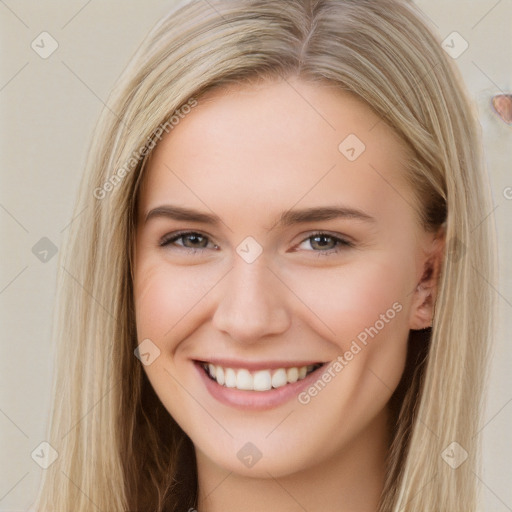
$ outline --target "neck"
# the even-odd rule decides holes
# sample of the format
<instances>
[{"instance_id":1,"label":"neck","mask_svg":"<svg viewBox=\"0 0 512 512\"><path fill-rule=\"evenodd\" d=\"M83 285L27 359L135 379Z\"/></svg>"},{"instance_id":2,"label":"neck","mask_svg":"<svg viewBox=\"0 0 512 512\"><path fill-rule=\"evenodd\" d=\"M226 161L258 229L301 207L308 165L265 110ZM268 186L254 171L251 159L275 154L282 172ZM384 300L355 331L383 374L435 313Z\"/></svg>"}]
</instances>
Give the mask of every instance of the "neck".
<instances>
[{"instance_id":1,"label":"neck","mask_svg":"<svg viewBox=\"0 0 512 512\"><path fill-rule=\"evenodd\" d=\"M365 429L342 450L334 453L329 459L295 473L278 478L252 478L225 470L196 450L199 489L198 504L198 512L224 512L228 510L243 510L247 512L259 512L263 510L277 510L284 512L303 510L310 512L373 512L377 509L385 478L385 461L389 450L390 438L388 423L388 412L385 408Z\"/></svg>"}]
</instances>

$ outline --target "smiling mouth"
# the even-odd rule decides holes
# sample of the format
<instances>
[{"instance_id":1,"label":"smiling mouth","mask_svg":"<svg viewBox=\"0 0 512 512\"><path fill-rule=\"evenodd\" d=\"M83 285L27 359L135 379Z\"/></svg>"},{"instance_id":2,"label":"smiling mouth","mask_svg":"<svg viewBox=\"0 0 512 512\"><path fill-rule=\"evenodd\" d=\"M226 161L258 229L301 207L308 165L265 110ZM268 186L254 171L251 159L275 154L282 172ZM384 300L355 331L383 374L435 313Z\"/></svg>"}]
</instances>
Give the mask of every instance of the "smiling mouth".
<instances>
[{"instance_id":1,"label":"smiling mouth","mask_svg":"<svg viewBox=\"0 0 512 512\"><path fill-rule=\"evenodd\" d=\"M261 392L279 388L302 380L307 376L325 365L325 363L319 363L303 366L253 371L244 368L236 369L220 366L205 362L199 362L208 377L223 387L236 389L246 391L256 391Z\"/></svg>"}]
</instances>

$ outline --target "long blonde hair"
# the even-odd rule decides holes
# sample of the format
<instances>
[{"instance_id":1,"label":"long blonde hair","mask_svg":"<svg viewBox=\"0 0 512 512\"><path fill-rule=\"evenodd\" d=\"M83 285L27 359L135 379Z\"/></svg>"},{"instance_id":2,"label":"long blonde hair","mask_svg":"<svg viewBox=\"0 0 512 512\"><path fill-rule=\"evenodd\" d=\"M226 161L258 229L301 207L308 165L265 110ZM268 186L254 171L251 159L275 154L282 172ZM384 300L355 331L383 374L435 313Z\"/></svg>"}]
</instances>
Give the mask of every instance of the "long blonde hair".
<instances>
[{"instance_id":1,"label":"long blonde hair","mask_svg":"<svg viewBox=\"0 0 512 512\"><path fill-rule=\"evenodd\" d=\"M425 230L445 229L448 251L444 259L432 330L411 334L409 356L403 379L393 398L397 418L380 512L417 511L474 511L477 507L478 428L489 341L492 336L492 292L487 282L493 280L492 233L485 215L491 211L482 161L475 111L468 101L457 70L414 6L404 0L235 0L193 0L181 4L153 28L126 69L108 101L109 109L103 112L93 138L65 252L61 255L54 329L58 349L48 439L60 457L45 471L35 509L41 512L106 510L183 511L197 504L197 480L192 443L160 403L134 353L137 343L132 284L132 255L137 189L158 130L207 91L244 81L298 77L305 81L334 85L361 98L402 137L411 150L408 178L416 192ZM448 457L464 458L468 459L457 468Z\"/></svg>"}]
</instances>

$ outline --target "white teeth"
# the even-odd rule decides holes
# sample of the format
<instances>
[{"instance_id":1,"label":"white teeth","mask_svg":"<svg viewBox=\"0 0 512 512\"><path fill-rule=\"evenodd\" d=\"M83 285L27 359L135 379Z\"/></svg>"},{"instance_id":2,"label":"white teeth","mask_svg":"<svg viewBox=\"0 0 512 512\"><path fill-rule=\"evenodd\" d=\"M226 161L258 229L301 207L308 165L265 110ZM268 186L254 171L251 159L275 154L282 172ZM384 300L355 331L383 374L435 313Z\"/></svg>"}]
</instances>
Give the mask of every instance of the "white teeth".
<instances>
[{"instance_id":1,"label":"white teeth","mask_svg":"<svg viewBox=\"0 0 512 512\"><path fill-rule=\"evenodd\" d=\"M272 387L277 388L281 387L287 384L287 379L286 370L282 368L279 368L272 376Z\"/></svg>"},{"instance_id":2,"label":"white teeth","mask_svg":"<svg viewBox=\"0 0 512 512\"><path fill-rule=\"evenodd\" d=\"M225 371L225 386L229 388L233 388L236 387L237 380L235 371L231 368L227 368Z\"/></svg>"},{"instance_id":3,"label":"white teeth","mask_svg":"<svg viewBox=\"0 0 512 512\"><path fill-rule=\"evenodd\" d=\"M253 378L249 371L244 369L240 369L242 370L238 370L236 380L236 388L243 390L253 390Z\"/></svg>"},{"instance_id":4,"label":"white teeth","mask_svg":"<svg viewBox=\"0 0 512 512\"><path fill-rule=\"evenodd\" d=\"M220 385L224 385L225 381L225 376L223 367L217 366L216 369L215 377L217 381Z\"/></svg>"},{"instance_id":5,"label":"white teeth","mask_svg":"<svg viewBox=\"0 0 512 512\"><path fill-rule=\"evenodd\" d=\"M303 379L320 365L311 365L299 367L281 368L274 370L260 370L252 373L246 369L241 369L237 370L230 368L225 368L209 363L203 363L204 367L212 379L216 380L218 384L230 388L234 388L242 390L263 391L267 391L273 388L277 389L284 386L289 383L293 383Z\"/></svg>"},{"instance_id":6,"label":"white teeth","mask_svg":"<svg viewBox=\"0 0 512 512\"><path fill-rule=\"evenodd\" d=\"M271 376L269 371L264 370L262 371L255 372L253 380L253 390L258 391L264 391L272 389L272 381Z\"/></svg>"},{"instance_id":7,"label":"white teeth","mask_svg":"<svg viewBox=\"0 0 512 512\"><path fill-rule=\"evenodd\" d=\"M287 369L287 380L289 383L293 383L297 381L299 377L299 372L298 368L294 367Z\"/></svg>"}]
</instances>

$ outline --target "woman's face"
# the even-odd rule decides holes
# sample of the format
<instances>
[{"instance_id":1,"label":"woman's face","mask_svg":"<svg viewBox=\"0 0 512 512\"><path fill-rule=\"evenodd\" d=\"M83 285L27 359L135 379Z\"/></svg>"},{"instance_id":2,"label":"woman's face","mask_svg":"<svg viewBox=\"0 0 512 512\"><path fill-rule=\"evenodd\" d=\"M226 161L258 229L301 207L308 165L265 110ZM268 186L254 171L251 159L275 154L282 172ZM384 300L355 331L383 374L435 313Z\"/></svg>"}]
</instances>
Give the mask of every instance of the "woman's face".
<instances>
[{"instance_id":1,"label":"woman's face","mask_svg":"<svg viewBox=\"0 0 512 512\"><path fill-rule=\"evenodd\" d=\"M394 132L367 106L350 95L325 86L293 81L231 88L203 98L160 143L152 155L140 190L136 240L134 285L137 331L146 373L161 402L193 441L199 462L255 477L284 476L349 453L355 455L363 444L386 440L387 403L399 381L404 368L409 330L429 326L433 291L426 263L435 245L434 236L420 228L413 191L404 179L406 150Z\"/></svg>"}]
</instances>

